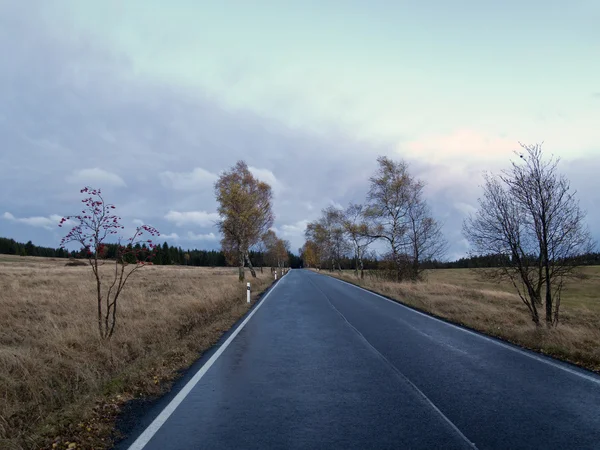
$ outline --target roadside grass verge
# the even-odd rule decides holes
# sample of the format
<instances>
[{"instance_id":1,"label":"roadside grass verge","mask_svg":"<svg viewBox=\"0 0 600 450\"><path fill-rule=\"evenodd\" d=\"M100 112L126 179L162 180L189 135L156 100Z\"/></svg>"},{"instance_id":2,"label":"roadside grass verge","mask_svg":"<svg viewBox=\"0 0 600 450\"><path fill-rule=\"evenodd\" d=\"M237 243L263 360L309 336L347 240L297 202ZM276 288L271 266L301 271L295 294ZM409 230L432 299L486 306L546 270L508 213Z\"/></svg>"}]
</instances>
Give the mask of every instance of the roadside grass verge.
<instances>
[{"instance_id":1,"label":"roadside grass verge","mask_svg":"<svg viewBox=\"0 0 600 450\"><path fill-rule=\"evenodd\" d=\"M122 408L129 400L158 396L167 391L183 369L187 368L248 310L245 285L237 281L237 269L170 266L147 266L131 278L120 299L117 330L110 344L99 340L95 312L95 284L89 267L66 267L66 260L26 257L0 257L0 449L75 448L109 449L116 438L115 423ZM267 271L257 279L251 279L254 300L272 283L271 274Z\"/></svg>"},{"instance_id":2,"label":"roadside grass verge","mask_svg":"<svg viewBox=\"0 0 600 450\"><path fill-rule=\"evenodd\" d=\"M357 279L351 271L333 273L324 271L320 273L334 276L378 293L419 310L484 333L600 373L600 267L587 267L583 269L583 277L565 288L561 309L561 320L557 328L534 327L526 307L508 285L500 285L481 279L476 270L464 269L438 269L427 272L425 281L416 283L408 282L399 283L377 280L367 276L362 281Z\"/></svg>"}]
</instances>

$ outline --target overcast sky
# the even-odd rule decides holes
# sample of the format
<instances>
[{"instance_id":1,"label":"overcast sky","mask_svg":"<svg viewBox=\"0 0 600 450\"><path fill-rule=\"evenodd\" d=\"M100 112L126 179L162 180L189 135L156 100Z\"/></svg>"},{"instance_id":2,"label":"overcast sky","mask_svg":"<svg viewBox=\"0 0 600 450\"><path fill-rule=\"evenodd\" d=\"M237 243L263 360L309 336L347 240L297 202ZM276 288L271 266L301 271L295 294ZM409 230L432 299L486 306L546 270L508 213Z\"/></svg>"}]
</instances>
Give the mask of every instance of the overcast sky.
<instances>
[{"instance_id":1,"label":"overcast sky","mask_svg":"<svg viewBox=\"0 0 600 450\"><path fill-rule=\"evenodd\" d=\"M213 184L218 173L243 158L257 176L273 186L277 233L291 241L293 250L302 245L305 222L316 219L324 206L363 201L378 154L409 161L412 172L427 182L427 198L450 243L449 258L462 256L468 250L459 230L464 216L476 207L482 170L497 171L507 166L519 143L545 142L545 150L562 158L561 167L577 190L594 236L600 239L600 4L597 0L549 1L402 0L238 1L123 1L0 1L0 236L58 247L62 230L55 226L61 215L77 212L81 186L101 187L129 227L142 222L156 226L171 244L200 248L218 248Z\"/></svg>"}]
</instances>

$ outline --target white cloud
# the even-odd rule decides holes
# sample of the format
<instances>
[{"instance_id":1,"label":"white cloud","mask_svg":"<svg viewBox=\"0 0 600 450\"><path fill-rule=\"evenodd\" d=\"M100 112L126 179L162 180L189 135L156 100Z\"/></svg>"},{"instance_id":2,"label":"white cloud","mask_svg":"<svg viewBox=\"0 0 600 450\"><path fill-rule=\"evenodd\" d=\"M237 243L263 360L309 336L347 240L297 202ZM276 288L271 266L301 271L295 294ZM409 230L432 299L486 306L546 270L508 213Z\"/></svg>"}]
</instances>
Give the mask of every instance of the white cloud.
<instances>
[{"instance_id":1,"label":"white cloud","mask_svg":"<svg viewBox=\"0 0 600 450\"><path fill-rule=\"evenodd\" d=\"M202 168L195 168L192 172L186 173L182 173L167 171L160 173L159 177L163 186L177 190L191 190L199 188L212 188L213 183L218 179L217 175Z\"/></svg>"},{"instance_id":2,"label":"white cloud","mask_svg":"<svg viewBox=\"0 0 600 450\"><path fill-rule=\"evenodd\" d=\"M477 209L476 207L467 203L460 202L456 202L454 205L455 208L466 215L474 213L478 210Z\"/></svg>"},{"instance_id":3,"label":"white cloud","mask_svg":"<svg viewBox=\"0 0 600 450\"><path fill-rule=\"evenodd\" d=\"M107 186L122 187L126 186L124 180L118 175L96 167L96 168L76 170L66 178L67 182L74 184L87 185L96 185L95 187L101 188Z\"/></svg>"},{"instance_id":4,"label":"white cloud","mask_svg":"<svg viewBox=\"0 0 600 450\"><path fill-rule=\"evenodd\" d=\"M167 221L175 223L178 226L193 224L203 226L213 226L215 222L219 219L219 215L216 213L209 213L205 211L194 211L180 212L171 210L164 217Z\"/></svg>"},{"instance_id":5,"label":"white cloud","mask_svg":"<svg viewBox=\"0 0 600 450\"><path fill-rule=\"evenodd\" d=\"M262 169L250 166L249 165L249 169L253 176L262 181L267 183L271 186L273 193L279 195L285 191L285 187L277 178L272 171L266 169Z\"/></svg>"},{"instance_id":6,"label":"white cloud","mask_svg":"<svg viewBox=\"0 0 600 450\"><path fill-rule=\"evenodd\" d=\"M132 219L132 223L137 226L141 226L145 224L144 223L142 220L138 219L134 219L133 221Z\"/></svg>"},{"instance_id":7,"label":"white cloud","mask_svg":"<svg viewBox=\"0 0 600 450\"><path fill-rule=\"evenodd\" d=\"M302 220L292 224L285 224L281 226L282 234L286 237L293 236L297 237L298 236L303 236L307 225L309 221L307 220Z\"/></svg>"},{"instance_id":8,"label":"white cloud","mask_svg":"<svg viewBox=\"0 0 600 450\"><path fill-rule=\"evenodd\" d=\"M18 218L9 212L5 212L2 217L6 220L25 224L33 227L44 228L50 230L57 228L62 216L54 214L47 217L41 216L28 217ZM67 221L66 224L71 225L74 223L70 221Z\"/></svg>"},{"instance_id":9,"label":"white cloud","mask_svg":"<svg viewBox=\"0 0 600 450\"><path fill-rule=\"evenodd\" d=\"M343 210L344 208L341 204L334 200L331 200L330 199L329 204L337 209Z\"/></svg>"},{"instance_id":10,"label":"white cloud","mask_svg":"<svg viewBox=\"0 0 600 450\"><path fill-rule=\"evenodd\" d=\"M187 235L188 239L193 240L211 241L215 241L217 240L217 236L213 233L211 232L207 234L196 234L190 231L189 231Z\"/></svg>"},{"instance_id":11,"label":"white cloud","mask_svg":"<svg viewBox=\"0 0 600 450\"><path fill-rule=\"evenodd\" d=\"M448 162L455 164L471 163L475 160L484 161L493 161L509 159L513 156L513 152L519 148L518 139L504 138L486 134L472 129L459 129L447 134L426 136L402 145L398 152L403 155L423 160L429 163Z\"/></svg>"},{"instance_id":12,"label":"white cloud","mask_svg":"<svg viewBox=\"0 0 600 450\"><path fill-rule=\"evenodd\" d=\"M0 192L20 192L19 196L3 195L1 208L23 218L24 222L0 213L0 227L5 236L31 240L39 245L57 246L57 233L47 232L48 217L35 218L57 211L77 211L78 190L86 181L104 187L104 181L129 188L114 188L107 200L116 205L128 232L135 227L134 218L152 219L157 228L169 232L168 238L186 242L188 231L217 234L216 241L189 241L207 248L218 247L218 234L208 213L183 213L187 211L215 211L215 199L208 185L220 168L228 168L238 160L251 158L252 173L273 186L277 232L298 248L304 240L297 222L317 216L320 209L329 205L330 198L342 205L365 200L369 177L376 168L376 155L409 159L413 173L427 182L426 194L436 218L445 218L445 232L451 243L451 255L465 250L458 242L463 214L454 203L476 205L481 169L495 171L508 163L519 140L530 143L543 138L548 144L547 150L574 162L571 152L587 150L586 159L567 171L589 214L589 225L600 240L600 214L597 184L599 139L598 110L595 103L581 109L537 100L517 110L509 105L502 111L465 105L471 113L447 115L447 107L455 98L441 96L441 105L421 105L425 109L450 117L426 127L419 121L423 114L414 114L399 134L397 115L375 118L370 111L381 110L376 101L360 112L347 114L358 128L341 126L335 111L336 124L315 116L305 128L296 107L283 97L272 120L245 108L225 107L220 95L191 95L187 87L177 82L147 83L135 76L136 69L127 56L111 47L107 40L56 21L49 27L42 8L19 7L1 11L12 27L0 27L0 54L18 53L18 61L0 58L0 72L5 83L0 83L0 98L12 98L12 102L0 102L0 138L8 150L0 153ZM385 133L368 140L360 130L365 118L380 123ZM528 120L540 110L548 116L546 122ZM571 117L568 121L556 116L558 107ZM599 88L582 87L587 92L597 92ZM343 110L356 111L351 102ZM66 175L77 184L64 183ZM170 221L163 216L171 209ZM52 14L68 18L73 14ZM23 172L13 167L29 167ZM299 93L302 102L309 98Z\"/></svg>"},{"instance_id":13,"label":"white cloud","mask_svg":"<svg viewBox=\"0 0 600 450\"><path fill-rule=\"evenodd\" d=\"M172 233L168 234L160 234L160 238L166 240L179 240L180 238L178 234L176 233Z\"/></svg>"}]
</instances>

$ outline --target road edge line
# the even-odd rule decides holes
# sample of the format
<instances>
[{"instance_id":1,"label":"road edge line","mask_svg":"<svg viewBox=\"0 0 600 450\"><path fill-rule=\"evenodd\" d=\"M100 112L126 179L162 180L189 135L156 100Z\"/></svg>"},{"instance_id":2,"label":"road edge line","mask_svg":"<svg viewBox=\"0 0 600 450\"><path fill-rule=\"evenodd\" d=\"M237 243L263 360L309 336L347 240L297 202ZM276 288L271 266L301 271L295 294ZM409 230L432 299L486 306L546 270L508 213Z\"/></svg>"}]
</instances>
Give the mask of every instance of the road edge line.
<instances>
[{"instance_id":1,"label":"road edge line","mask_svg":"<svg viewBox=\"0 0 600 450\"><path fill-rule=\"evenodd\" d=\"M158 415L127 449L130 450L142 450L183 401L192 390L231 343L238 334L263 304L274 290L280 285L282 280L276 283L250 312L240 325L235 329L227 339L210 358L206 363L202 365L194 375L182 388L178 393L163 409Z\"/></svg>"},{"instance_id":2,"label":"road edge line","mask_svg":"<svg viewBox=\"0 0 600 450\"><path fill-rule=\"evenodd\" d=\"M457 324L444 320L411 307L400 302L386 297L380 294L352 283L340 279L332 276L323 275L361 290L387 301L398 306L420 315L447 325L465 333L473 335L538 361L545 363L554 367L582 378L596 384L600 384L600 376L590 372L599 378L592 376L582 372L584 368L572 368L566 365L569 362L555 361L548 356L534 353L536 352L512 345L501 340L476 331L471 330Z\"/></svg>"}]
</instances>

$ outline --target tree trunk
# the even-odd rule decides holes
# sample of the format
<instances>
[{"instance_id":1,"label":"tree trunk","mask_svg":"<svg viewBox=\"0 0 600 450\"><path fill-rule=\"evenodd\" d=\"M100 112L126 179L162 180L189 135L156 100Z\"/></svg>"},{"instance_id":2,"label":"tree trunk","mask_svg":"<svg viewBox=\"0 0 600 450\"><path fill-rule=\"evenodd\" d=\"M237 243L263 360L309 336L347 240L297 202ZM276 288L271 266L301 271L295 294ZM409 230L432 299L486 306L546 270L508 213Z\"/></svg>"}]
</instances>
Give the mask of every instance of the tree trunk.
<instances>
[{"instance_id":1,"label":"tree trunk","mask_svg":"<svg viewBox=\"0 0 600 450\"><path fill-rule=\"evenodd\" d=\"M536 326L538 326L540 325L539 320L539 316L536 308L534 308L532 312L532 320Z\"/></svg>"},{"instance_id":2,"label":"tree trunk","mask_svg":"<svg viewBox=\"0 0 600 450\"><path fill-rule=\"evenodd\" d=\"M549 263L546 259L545 268L546 281L545 279L546 286L546 300L545 298L546 304L546 324L549 328L552 327L553 321L553 305L552 296L550 274Z\"/></svg>"},{"instance_id":3,"label":"tree trunk","mask_svg":"<svg viewBox=\"0 0 600 450\"><path fill-rule=\"evenodd\" d=\"M532 319L536 326L540 326L539 319L539 314L536 305L537 302L538 304L541 300L539 295L535 295L530 291L531 306L530 311L531 309Z\"/></svg>"},{"instance_id":4,"label":"tree trunk","mask_svg":"<svg viewBox=\"0 0 600 450\"><path fill-rule=\"evenodd\" d=\"M101 282L98 271L98 263L97 258L95 258L93 267L93 271L96 279L97 295L97 304L98 326L98 330L101 338L105 337L104 336L102 324L102 301L101 286Z\"/></svg>"},{"instance_id":5,"label":"tree trunk","mask_svg":"<svg viewBox=\"0 0 600 450\"><path fill-rule=\"evenodd\" d=\"M395 254L394 256L395 260L396 270L396 280L397 282L401 282L403 277L402 271L403 269L403 265L399 255Z\"/></svg>"},{"instance_id":6,"label":"tree trunk","mask_svg":"<svg viewBox=\"0 0 600 450\"><path fill-rule=\"evenodd\" d=\"M399 282L401 281L401 270L402 270L401 266L401 262L399 256L395 247L395 243L391 241L392 251L392 255L394 263L396 267L396 281Z\"/></svg>"},{"instance_id":7,"label":"tree trunk","mask_svg":"<svg viewBox=\"0 0 600 450\"><path fill-rule=\"evenodd\" d=\"M238 258L239 281L242 282L245 280L244 265L244 253L239 251Z\"/></svg>"},{"instance_id":8,"label":"tree trunk","mask_svg":"<svg viewBox=\"0 0 600 450\"><path fill-rule=\"evenodd\" d=\"M415 246L418 244L415 244L414 252L413 257L412 276L412 280L416 282L419 278L420 257L418 248ZM415 240L417 239L415 236Z\"/></svg>"},{"instance_id":9,"label":"tree trunk","mask_svg":"<svg viewBox=\"0 0 600 450\"><path fill-rule=\"evenodd\" d=\"M413 261L412 274L411 273L413 282L414 281L417 281L419 278L419 264L416 260L414 263Z\"/></svg>"},{"instance_id":10,"label":"tree trunk","mask_svg":"<svg viewBox=\"0 0 600 450\"><path fill-rule=\"evenodd\" d=\"M540 325L539 320L539 316L535 303L532 303L532 319L536 326L538 326Z\"/></svg>"},{"instance_id":11,"label":"tree trunk","mask_svg":"<svg viewBox=\"0 0 600 450\"><path fill-rule=\"evenodd\" d=\"M553 312L552 289L551 290L552 285L550 277L550 267L548 247L548 223L546 211L546 206L542 197L541 205L542 209L541 216L542 234L540 243L542 252L545 275L545 285L546 291L545 295L546 323L547 327L551 329L553 322Z\"/></svg>"},{"instance_id":12,"label":"tree trunk","mask_svg":"<svg viewBox=\"0 0 600 450\"><path fill-rule=\"evenodd\" d=\"M116 324L116 320L117 302L117 298L115 298L113 302L112 318L111 323L110 331L108 333L108 338L112 337Z\"/></svg>"},{"instance_id":13,"label":"tree trunk","mask_svg":"<svg viewBox=\"0 0 600 450\"><path fill-rule=\"evenodd\" d=\"M362 259L359 260L360 268L360 279L363 280L364 278L364 267Z\"/></svg>"},{"instance_id":14,"label":"tree trunk","mask_svg":"<svg viewBox=\"0 0 600 450\"><path fill-rule=\"evenodd\" d=\"M258 277L257 276L255 271L252 265L251 261L249 257L249 253L247 252L245 252L245 258L252 276L254 278Z\"/></svg>"}]
</instances>

